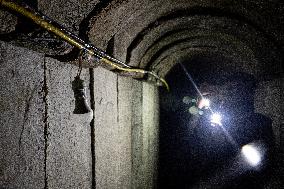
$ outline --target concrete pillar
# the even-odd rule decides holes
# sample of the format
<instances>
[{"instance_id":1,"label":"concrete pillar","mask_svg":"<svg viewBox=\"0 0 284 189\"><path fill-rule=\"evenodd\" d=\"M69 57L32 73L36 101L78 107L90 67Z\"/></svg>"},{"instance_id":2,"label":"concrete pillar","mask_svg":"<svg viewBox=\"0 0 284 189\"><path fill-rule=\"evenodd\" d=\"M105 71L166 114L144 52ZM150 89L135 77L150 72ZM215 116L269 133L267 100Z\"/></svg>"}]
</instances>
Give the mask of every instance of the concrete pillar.
<instances>
[{"instance_id":1,"label":"concrete pillar","mask_svg":"<svg viewBox=\"0 0 284 189\"><path fill-rule=\"evenodd\" d=\"M156 174L156 160L158 149L157 138L158 140L158 112L157 87L128 78L120 77L108 71L98 68L94 71L94 88L95 104L94 117L95 137L96 187L101 188L153 188L155 184Z\"/></svg>"}]
</instances>

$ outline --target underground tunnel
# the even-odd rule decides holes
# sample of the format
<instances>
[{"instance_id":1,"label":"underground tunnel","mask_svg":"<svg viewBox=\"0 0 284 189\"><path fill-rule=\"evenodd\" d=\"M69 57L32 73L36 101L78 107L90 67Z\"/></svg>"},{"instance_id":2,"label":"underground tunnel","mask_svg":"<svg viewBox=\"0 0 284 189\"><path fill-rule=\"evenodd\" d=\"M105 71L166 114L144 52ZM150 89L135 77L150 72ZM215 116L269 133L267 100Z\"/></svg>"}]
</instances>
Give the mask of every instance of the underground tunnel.
<instances>
[{"instance_id":1,"label":"underground tunnel","mask_svg":"<svg viewBox=\"0 0 284 189\"><path fill-rule=\"evenodd\" d=\"M185 188L283 188L283 182L283 3L277 0L209 1L205 0L151 1L120 0L94 1L53 0L48 2L40 0L34 1L0 0L0 98L0 188Z\"/></svg>"}]
</instances>

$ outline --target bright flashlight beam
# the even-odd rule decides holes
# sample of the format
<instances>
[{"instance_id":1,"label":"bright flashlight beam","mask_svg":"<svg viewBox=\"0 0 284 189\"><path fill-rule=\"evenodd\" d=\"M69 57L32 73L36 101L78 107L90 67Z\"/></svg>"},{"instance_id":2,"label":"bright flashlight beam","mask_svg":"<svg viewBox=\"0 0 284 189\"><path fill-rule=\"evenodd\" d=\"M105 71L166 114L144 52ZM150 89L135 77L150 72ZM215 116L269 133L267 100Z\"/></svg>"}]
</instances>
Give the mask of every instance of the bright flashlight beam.
<instances>
[{"instance_id":1,"label":"bright flashlight beam","mask_svg":"<svg viewBox=\"0 0 284 189\"><path fill-rule=\"evenodd\" d=\"M226 129L222 126L220 126L222 129L225 135L230 143L231 145L232 143L232 146L236 147L234 148L239 148L237 143Z\"/></svg>"},{"instance_id":2,"label":"bright flashlight beam","mask_svg":"<svg viewBox=\"0 0 284 189\"><path fill-rule=\"evenodd\" d=\"M206 98L202 98L204 99L201 99L198 105L198 108L201 109L203 108L208 109L210 106L210 100Z\"/></svg>"},{"instance_id":3,"label":"bright flashlight beam","mask_svg":"<svg viewBox=\"0 0 284 189\"><path fill-rule=\"evenodd\" d=\"M184 65L181 63L180 64L186 75L191 82L194 87L200 96L203 98L203 95L202 94L195 83L193 79L189 73L186 69Z\"/></svg>"},{"instance_id":4,"label":"bright flashlight beam","mask_svg":"<svg viewBox=\"0 0 284 189\"><path fill-rule=\"evenodd\" d=\"M258 166L260 164L261 160L261 154L258 149L254 146L250 144L246 144L248 145L243 146L241 151L246 160L249 164L250 165L254 167Z\"/></svg>"},{"instance_id":5,"label":"bright flashlight beam","mask_svg":"<svg viewBox=\"0 0 284 189\"><path fill-rule=\"evenodd\" d=\"M190 74L187 70L185 66L181 63L179 63L184 71L186 75L192 84L199 95L203 100L204 98L202 94L198 88L196 84ZM209 105L208 108L211 112L212 114L213 112L212 110Z\"/></svg>"},{"instance_id":6,"label":"bright flashlight beam","mask_svg":"<svg viewBox=\"0 0 284 189\"><path fill-rule=\"evenodd\" d=\"M221 127L226 136L232 145L237 148L238 146L234 139L232 137L222 125L222 116L220 114L216 113L214 113L212 109L210 107L210 100L209 102L208 98L205 102L208 106L209 111L212 113L211 120L211 125L213 126L217 126ZM184 71L186 75L194 87L195 89L202 99L203 100L205 100L206 98L205 99L195 83L193 79L187 70L185 66L181 63L179 63Z\"/></svg>"},{"instance_id":7,"label":"bright flashlight beam","mask_svg":"<svg viewBox=\"0 0 284 189\"><path fill-rule=\"evenodd\" d=\"M211 116L211 117L210 121L212 126L217 126L217 125L221 126L222 125L221 120L222 122L222 116L221 115L217 113L213 113Z\"/></svg>"},{"instance_id":8,"label":"bright flashlight beam","mask_svg":"<svg viewBox=\"0 0 284 189\"><path fill-rule=\"evenodd\" d=\"M209 107L210 105L210 100L208 99L203 99L204 103L204 106Z\"/></svg>"}]
</instances>

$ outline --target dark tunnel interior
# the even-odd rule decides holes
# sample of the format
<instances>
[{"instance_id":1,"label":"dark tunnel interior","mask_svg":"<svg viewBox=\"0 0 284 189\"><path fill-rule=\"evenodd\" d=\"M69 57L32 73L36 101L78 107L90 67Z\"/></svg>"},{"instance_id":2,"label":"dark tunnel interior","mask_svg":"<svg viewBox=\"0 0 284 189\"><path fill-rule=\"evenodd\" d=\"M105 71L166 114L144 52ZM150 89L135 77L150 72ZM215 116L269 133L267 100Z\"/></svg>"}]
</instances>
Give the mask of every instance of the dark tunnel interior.
<instances>
[{"instance_id":1,"label":"dark tunnel interior","mask_svg":"<svg viewBox=\"0 0 284 189\"><path fill-rule=\"evenodd\" d=\"M199 55L189 59L183 60L176 64L171 70L166 77L172 89L170 93L162 89L160 91L160 131L158 175L158 188L262 188L269 177L273 164L273 159L274 137L272 133L271 119L263 115L254 112L254 89L257 84L253 76L245 72L240 72L225 66L232 61L224 57L217 55ZM194 115L189 112L190 104L185 102L186 97L192 99L196 99L199 95L189 77L190 76L200 91L200 93L210 100L210 106L213 112L219 112L222 116L222 126L212 126L210 122L211 111L205 112L201 115ZM255 143L263 147L263 156L261 164L258 168L252 168L245 165L243 159L240 155L242 146L252 143ZM182 64L188 72L189 78L182 66Z\"/></svg>"},{"instance_id":2,"label":"dark tunnel interior","mask_svg":"<svg viewBox=\"0 0 284 189\"><path fill-rule=\"evenodd\" d=\"M50 0L0 0L0 164L0 188L42 188L46 189L61 188L75 188L86 189L101 188L208 189L253 189L284 188L284 128L283 104L284 90L283 58L284 52L284 3L280 0L154 0Z\"/></svg>"}]
</instances>

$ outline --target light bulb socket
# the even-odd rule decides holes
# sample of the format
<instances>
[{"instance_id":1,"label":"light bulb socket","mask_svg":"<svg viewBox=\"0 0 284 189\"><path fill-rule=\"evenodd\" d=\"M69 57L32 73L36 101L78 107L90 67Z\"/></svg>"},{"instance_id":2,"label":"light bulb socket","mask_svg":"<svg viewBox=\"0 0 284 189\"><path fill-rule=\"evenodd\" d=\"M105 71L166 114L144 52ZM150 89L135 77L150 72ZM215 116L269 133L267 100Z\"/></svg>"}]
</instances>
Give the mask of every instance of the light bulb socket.
<instances>
[{"instance_id":1,"label":"light bulb socket","mask_svg":"<svg viewBox=\"0 0 284 189\"><path fill-rule=\"evenodd\" d=\"M88 104L86 96L86 85L84 81L85 80L80 79L79 75L74 78L74 80L72 83L72 89L74 93L75 103L75 108L73 112L75 114L83 114L91 112L91 109L89 105Z\"/></svg>"}]
</instances>

